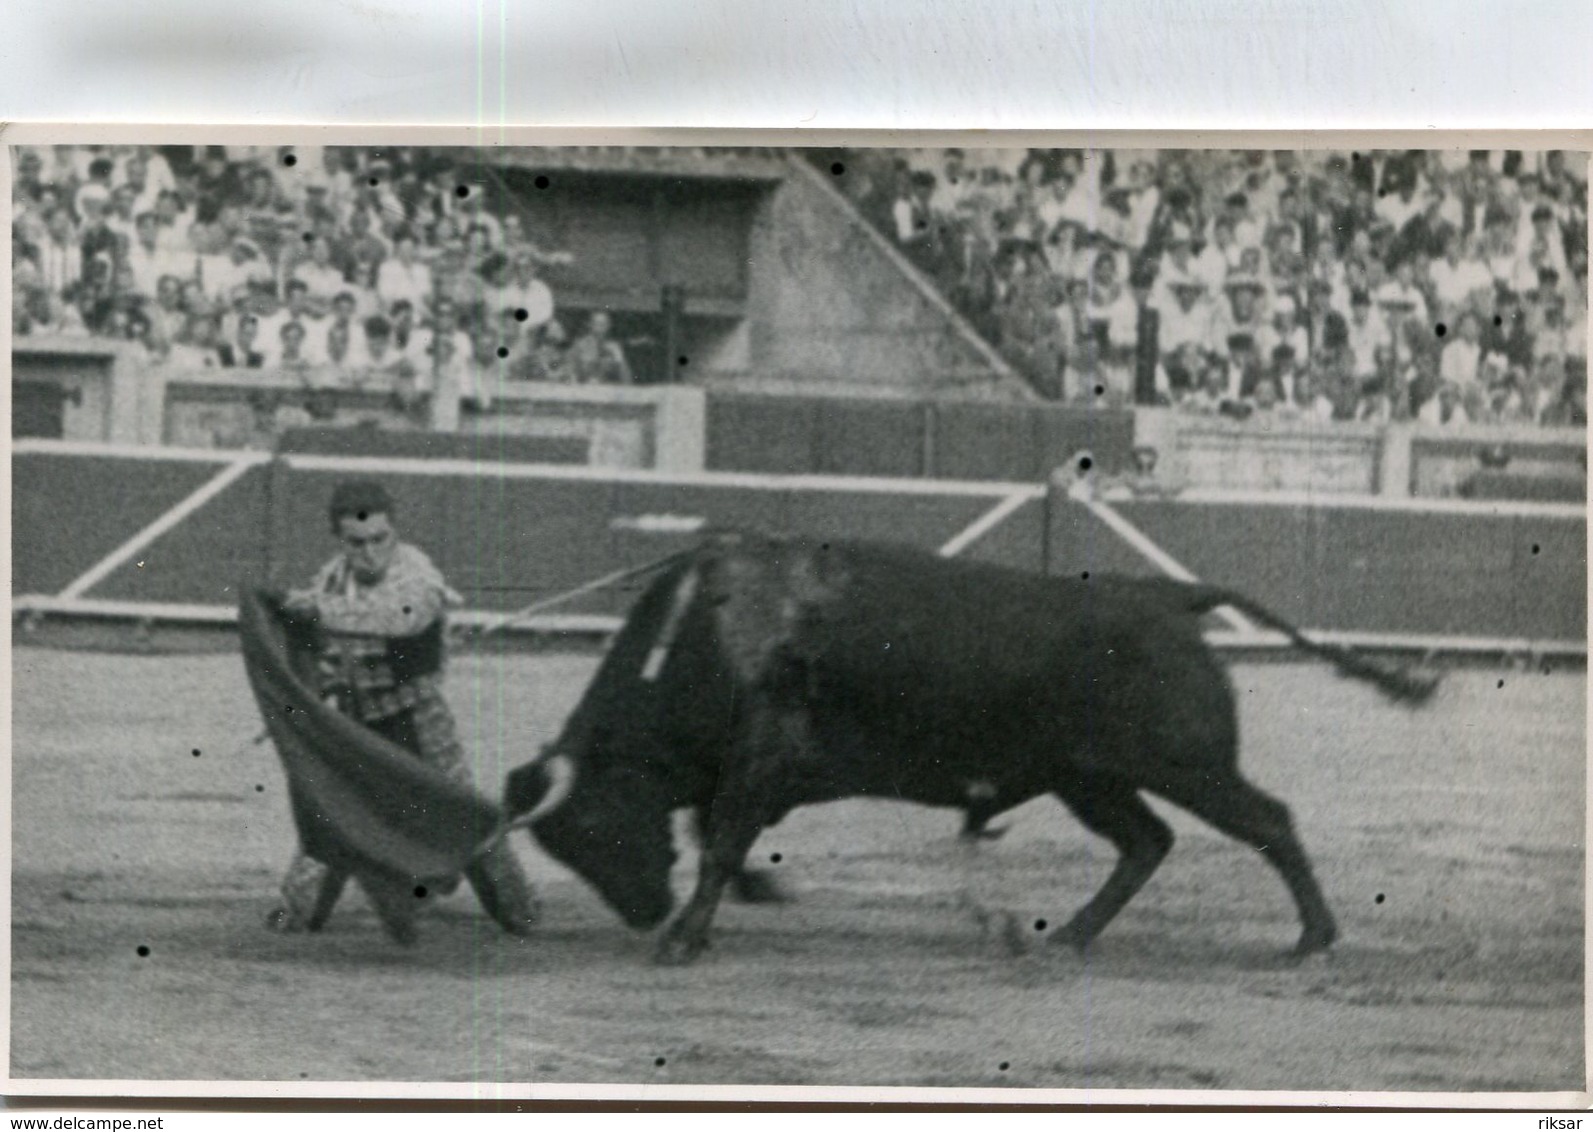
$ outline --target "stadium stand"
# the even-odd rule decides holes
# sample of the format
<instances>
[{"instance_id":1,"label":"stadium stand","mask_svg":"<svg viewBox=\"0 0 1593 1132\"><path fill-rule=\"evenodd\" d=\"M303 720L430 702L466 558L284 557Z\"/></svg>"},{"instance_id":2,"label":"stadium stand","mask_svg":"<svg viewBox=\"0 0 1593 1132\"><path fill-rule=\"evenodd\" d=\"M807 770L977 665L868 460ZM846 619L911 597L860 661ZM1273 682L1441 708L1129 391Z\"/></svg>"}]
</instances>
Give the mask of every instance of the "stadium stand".
<instances>
[{"instance_id":1,"label":"stadium stand","mask_svg":"<svg viewBox=\"0 0 1593 1132\"><path fill-rule=\"evenodd\" d=\"M468 148L21 146L14 151L13 435L81 442L273 451L315 435L321 450L370 455L517 452L516 459L664 469L1039 480L1081 448L1114 475L1148 457L1167 484L1221 489L1574 500L1585 498L1586 156L1564 153L971 150L768 150L640 147Z\"/></svg>"},{"instance_id":2,"label":"stadium stand","mask_svg":"<svg viewBox=\"0 0 1593 1132\"><path fill-rule=\"evenodd\" d=\"M1044 396L1054 400L1169 405L1186 414L1262 420L1413 421L1442 428L1481 424L1584 425L1587 369L1587 155L1482 151L1127 151L953 150L813 150L809 156Z\"/></svg>"}]
</instances>

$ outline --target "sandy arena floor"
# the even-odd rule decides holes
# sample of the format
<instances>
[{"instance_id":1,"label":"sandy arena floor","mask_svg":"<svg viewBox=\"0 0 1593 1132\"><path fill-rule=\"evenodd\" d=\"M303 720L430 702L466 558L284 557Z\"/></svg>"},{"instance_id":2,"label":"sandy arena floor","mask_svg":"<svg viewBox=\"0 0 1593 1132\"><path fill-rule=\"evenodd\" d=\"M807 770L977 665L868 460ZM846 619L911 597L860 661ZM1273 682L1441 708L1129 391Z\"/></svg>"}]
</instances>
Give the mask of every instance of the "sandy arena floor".
<instances>
[{"instance_id":1,"label":"sandy arena floor","mask_svg":"<svg viewBox=\"0 0 1593 1132\"><path fill-rule=\"evenodd\" d=\"M622 1082L1358 1090L1539 1090L1582 1087L1585 672L1456 671L1427 710L1410 714L1316 666L1238 665L1246 771L1291 806L1344 933L1332 956L1294 968L1279 961L1298 929L1283 883L1252 853L1164 804L1180 839L1161 871L1084 959L1046 949L1015 959L981 931L971 902L1058 924L1103 881L1113 854L1049 801L1020 810L1006 839L971 850L956 842L957 814L856 801L799 811L754 848L797 900L786 907L725 905L713 951L688 970L651 967L648 939L630 934L590 891L519 836L516 846L547 904L542 936L524 943L499 935L464 888L429 917L413 951L390 946L353 888L323 936L275 937L260 927L294 842L281 772L271 746L241 746L259 725L237 655L139 657L29 649L14 652L12 1074L21 1078ZM558 726L593 668L591 657L491 656L456 661L449 686L488 792Z\"/></svg>"}]
</instances>

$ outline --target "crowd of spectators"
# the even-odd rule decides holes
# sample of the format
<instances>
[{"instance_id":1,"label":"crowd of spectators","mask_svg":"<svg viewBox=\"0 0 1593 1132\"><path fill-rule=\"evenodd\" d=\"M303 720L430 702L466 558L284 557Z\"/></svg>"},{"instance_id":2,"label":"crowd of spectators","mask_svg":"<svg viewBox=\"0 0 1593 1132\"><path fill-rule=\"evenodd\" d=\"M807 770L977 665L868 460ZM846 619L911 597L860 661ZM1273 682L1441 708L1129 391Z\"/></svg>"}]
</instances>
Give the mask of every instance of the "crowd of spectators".
<instances>
[{"instance_id":1,"label":"crowd of spectators","mask_svg":"<svg viewBox=\"0 0 1593 1132\"><path fill-rule=\"evenodd\" d=\"M1286 417L1373 422L1412 418L1433 424L1494 423L1586 424L1587 155L1488 151L1122 151L828 150L814 160L1044 396L1067 401L1164 403L1184 412L1256 419Z\"/></svg>"},{"instance_id":2,"label":"crowd of spectators","mask_svg":"<svg viewBox=\"0 0 1593 1132\"><path fill-rule=\"evenodd\" d=\"M415 405L434 389L457 389L463 402L483 404L517 381L629 384L633 374L605 311L593 311L569 325L544 274L574 260L569 252L544 247L503 193L444 150L317 147L116 146L18 147L14 152L13 211L14 335L93 336L135 342L143 365L176 371L239 368L293 373L310 389L377 389Z\"/></svg>"}]
</instances>

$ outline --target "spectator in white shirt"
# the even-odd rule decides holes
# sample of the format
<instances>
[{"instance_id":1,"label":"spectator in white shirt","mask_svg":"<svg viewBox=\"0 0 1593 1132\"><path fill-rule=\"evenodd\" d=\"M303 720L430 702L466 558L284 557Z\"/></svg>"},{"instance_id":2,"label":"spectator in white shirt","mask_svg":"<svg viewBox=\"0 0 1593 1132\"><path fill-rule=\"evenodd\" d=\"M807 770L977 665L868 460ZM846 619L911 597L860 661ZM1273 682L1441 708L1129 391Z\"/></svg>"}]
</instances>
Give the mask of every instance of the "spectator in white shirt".
<instances>
[{"instance_id":1,"label":"spectator in white shirt","mask_svg":"<svg viewBox=\"0 0 1593 1132\"><path fill-rule=\"evenodd\" d=\"M1315 376L1308 368L1296 370L1293 377L1293 389L1290 401L1296 416L1305 422L1330 422L1334 415L1334 406L1332 401L1319 390Z\"/></svg>"},{"instance_id":2,"label":"spectator in white shirt","mask_svg":"<svg viewBox=\"0 0 1593 1132\"><path fill-rule=\"evenodd\" d=\"M515 255L510 270L510 274L503 287L495 290L491 298L497 313L511 309L522 328L528 333L536 330L553 318L555 311L554 297L548 285L539 277L536 256L529 250L524 250ZM519 314L520 310L525 312L523 319Z\"/></svg>"},{"instance_id":3,"label":"spectator in white shirt","mask_svg":"<svg viewBox=\"0 0 1593 1132\"><path fill-rule=\"evenodd\" d=\"M78 284L82 269L82 255L77 228L69 212L65 207L58 206L45 218L46 237L38 242L40 282L55 299L59 299Z\"/></svg>"},{"instance_id":4,"label":"spectator in white shirt","mask_svg":"<svg viewBox=\"0 0 1593 1132\"><path fill-rule=\"evenodd\" d=\"M164 250L179 254L191 253L194 249L191 232L195 217L194 211L186 207L178 192L169 189L159 192L156 198L154 209L159 222L158 244Z\"/></svg>"},{"instance_id":5,"label":"spectator in white shirt","mask_svg":"<svg viewBox=\"0 0 1593 1132\"><path fill-rule=\"evenodd\" d=\"M1418 177L1413 171L1401 176L1397 191L1381 194L1374 208L1376 217L1386 223L1397 233L1411 220L1423 211L1427 202L1419 191L1420 185Z\"/></svg>"},{"instance_id":6,"label":"spectator in white shirt","mask_svg":"<svg viewBox=\"0 0 1593 1132\"><path fill-rule=\"evenodd\" d=\"M1440 379L1462 391L1481 384L1482 376L1482 354L1480 325L1475 314L1467 311L1459 320L1456 337L1443 347L1440 365Z\"/></svg>"},{"instance_id":7,"label":"spectator in white shirt","mask_svg":"<svg viewBox=\"0 0 1593 1132\"><path fill-rule=\"evenodd\" d=\"M1158 347L1165 359L1191 346L1207 352L1216 346L1213 335L1214 313L1213 305L1205 296L1206 284L1198 278L1190 277L1166 282L1164 296L1158 304L1159 320Z\"/></svg>"},{"instance_id":8,"label":"spectator in white shirt","mask_svg":"<svg viewBox=\"0 0 1593 1132\"><path fill-rule=\"evenodd\" d=\"M325 237L317 236L309 243L310 259L296 264L292 270L292 277L304 283L312 300L330 301L341 292L348 291L347 282L342 272L332 263L331 248Z\"/></svg>"},{"instance_id":9,"label":"spectator in white shirt","mask_svg":"<svg viewBox=\"0 0 1593 1132\"><path fill-rule=\"evenodd\" d=\"M286 302L280 320L274 327L274 332L280 341L285 327L290 323L297 325L301 334L298 352L309 366L324 364L326 353L326 333L331 321L326 314L326 306L311 299L307 285L301 279L291 278L284 287Z\"/></svg>"},{"instance_id":10,"label":"spectator in white shirt","mask_svg":"<svg viewBox=\"0 0 1593 1132\"><path fill-rule=\"evenodd\" d=\"M1421 424L1439 427L1462 427L1470 424L1470 417L1464 405L1460 387L1451 382L1444 382L1440 386L1436 396L1427 401L1418 412L1417 419Z\"/></svg>"},{"instance_id":11,"label":"spectator in white shirt","mask_svg":"<svg viewBox=\"0 0 1593 1132\"><path fill-rule=\"evenodd\" d=\"M1244 402L1250 409L1250 419L1262 423L1271 421L1280 416L1289 414L1279 412L1285 403L1275 378L1263 375L1256 383L1250 395Z\"/></svg>"},{"instance_id":12,"label":"spectator in white shirt","mask_svg":"<svg viewBox=\"0 0 1593 1132\"><path fill-rule=\"evenodd\" d=\"M1393 277L1379 286L1376 296L1377 303L1388 324L1391 339L1397 340L1407 322L1413 319L1420 325L1431 328L1432 324L1427 302L1414 281L1414 264L1411 258L1407 257L1398 262L1394 269Z\"/></svg>"},{"instance_id":13,"label":"spectator in white shirt","mask_svg":"<svg viewBox=\"0 0 1593 1132\"><path fill-rule=\"evenodd\" d=\"M1169 298L1168 288L1173 282L1198 278L1197 262L1193 254L1192 233L1186 225L1175 222L1169 226L1164 242L1164 250L1160 259L1157 273L1158 289Z\"/></svg>"},{"instance_id":14,"label":"spectator in white shirt","mask_svg":"<svg viewBox=\"0 0 1593 1132\"><path fill-rule=\"evenodd\" d=\"M1130 290L1120 282L1117 257L1113 252L1104 250L1097 254L1092 272L1088 306L1088 315L1090 322L1106 351L1102 360L1108 364L1121 363L1134 348L1137 341L1138 307Z\"/></svg>"},{"instance_id":15,"label":"spectator in white shirt","mask_svg":"<svg viewBox=\"0 0 1593 1132\"><path fill-rule=\"evenodd\" d=\"M232 240L227 257L202 257L201 270L207 298L223 302L230 303L241 297L251 283L258 280L271 280L275 276L255 242L242 237Z\"/></svg>"},{"instance_id":16,"label":"spectator in white shirt","mask_svg":"<svg viewBox=\"0 0 1593 1132\"><path fill-rule=\"evenodd\" d=\"M279 331L279 348L276 360L276 366L283 370L302 374L313 368L317 363L306 353L307 333L305 326L295 319L282 324Z\"/></svg>"},{"instance_id":17,"label":"spectator in white shirt","mask_svg":"<svg viewBox=\"0 0 1593 1132\"><path fill-rule=\"evenodd\" d=\"M135 293L146 298L154 298L161 275L178 275L171 258L157 247L158 222L154 212L142 212L137 218L135 225L135 237L126 250L125 260L132 273Z\"/></svg>"},{"instance_id":18,"label":"spectator in white shirt","mask_svg":"<svg viewBox=\"0 0 1593 1132\"><path fill-rule=\"evenodd\" d=\"M414 375L416 366L393 348L391 322L381 315L373 315L364 320L362 327L363 333L354 349L349 365L356 376L356 384L370 380Z\"/></svg>"},{"instance_id":19,"label":"spectator in white shirt","mask_svg":"<svg viewBox=\"0 0 1593 1132\"><path fill-rule=\"evenodd\" d=\"M1371 296L1365 291L1358 289L1351 294L1351 315L1348 321L1348 345L1352 375L1358 385L1373 381L1378 377L1380 366L1391 344L1388 325L1384 318L1373 316Z\"/></svg>"},{"instance_id":20,"label":"spectator in white shirt","mask_svg":"<svg viewBox=\"0 0 1593 1132\"><path fill-rule=\"evenodd\" d=\"M201 313L191 317L188 323L187 344L178 343L173 346L174 365L180 361L184 368L214 368L222 363L217 349L220 341L220 322L213 314Z\"/></svg>"},{"instance_id":21,"label":"spectator in white shirt","mask_svg":"<svg viewBox=\"0 0 1593 1132\"><path fill-rule=\"evenodd\" d=\"M432 297L431 269L417 258L418 244L413 234L406 230L398 234L393 255L381 263L376 275L376 295L385 310L398 300L407 300L413 305L422 304Z\"/></svg>"},{"instance_id":22,"label":"spectator in white shirt","mask_svg":"<svg viewBox=\"0 0 1593 1132\"><path fill-rule=\"evenodd\" d=\"M1486 265L1474 256L1466 255L1467 239L1456 229L1450 228L1444 238L1444 256L1430 264L1428 271L1438 306L1436 317L1451 322L1455 321L1461 309L1479 307L1493 291L1493 278Z\"/></svg>"},{"instance_id":23,"label":"spectator in white shirt","mask_svg":"<svg viewBox=\"0 0 1593 1132\"><path fill-rule=\"evenodd\" d=\"M1516 247L1518 261L1514 277L1519 284L1531 279L1535 280L1540 270L1547 268L1556 272L1559 278L1567 278L1569 273L1564 252L1564 242L1552 208L1548 204L1540 203L1531 212L1530 226L1524 236L1518 236ZM1518 290L1531 289L1517 285Z\"/></svg>"},{"instance_id":24,"label":"spectator in white shirt","mask_svg":"<svg viewBox=\"0 0 1593 1132\"><path fill-rule=\"evenodd\" d=\"M340 375L350 364L353 338L353 327L348 321L334 321L327 326L325 353L325 364Z\"/></svg>"},{"instance_id":25,"label":"spectator in white shirt","mask_svg":"<svg viewBox=\"0 0 1593 1132\"><path fill-rule=\"evenodd\" d=\"M1288 346L1292 353L1292 357L1303 363L1310 353L1310 334L1300 317L1299 306L1292 294L1279 294L1274 297L1270 306L1270 324L1271 334L1267 336L1274 351L1282 346ZM1291 388L1287 383L1283 388L1284 396L1289 396Z\"/></svg>"},{"instance_id":26,"label":"spectator in white shirt","mask_svg":"<svg viewBox=\"0 0 1593 1132\"><path fill-rule=\"evenodd\" d=\"M1210 239L1196 260L1196 271L1205 281L1212 294L1220 292L1230 272L1237 269L1242 249L1235 239L1233 222L1226 216L1220 216L1212 223Z\"/></svg>"}]
</instances>

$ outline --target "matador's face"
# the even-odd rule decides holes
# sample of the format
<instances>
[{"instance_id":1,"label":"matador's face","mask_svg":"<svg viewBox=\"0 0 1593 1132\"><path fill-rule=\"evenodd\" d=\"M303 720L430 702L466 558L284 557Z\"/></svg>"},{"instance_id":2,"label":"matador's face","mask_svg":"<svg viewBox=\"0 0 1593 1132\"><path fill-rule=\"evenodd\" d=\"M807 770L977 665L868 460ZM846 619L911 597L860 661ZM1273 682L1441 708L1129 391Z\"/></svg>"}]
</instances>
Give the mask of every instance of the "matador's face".
<instances>
[{"instance_id":1,"label":"matador's face","mask_svg":"<svg viewBox=\"0 0 1593 1132\"><path fill-rule=\"evenodd\" d=\"M358 515L345 515L339 520L338 533L346 558L355 577L362 585L375 585L384 577L392 562L397 545L397 539L388 515L384 513L362 513Z\"/></svg>"}]
</instances>

